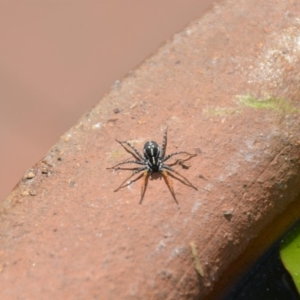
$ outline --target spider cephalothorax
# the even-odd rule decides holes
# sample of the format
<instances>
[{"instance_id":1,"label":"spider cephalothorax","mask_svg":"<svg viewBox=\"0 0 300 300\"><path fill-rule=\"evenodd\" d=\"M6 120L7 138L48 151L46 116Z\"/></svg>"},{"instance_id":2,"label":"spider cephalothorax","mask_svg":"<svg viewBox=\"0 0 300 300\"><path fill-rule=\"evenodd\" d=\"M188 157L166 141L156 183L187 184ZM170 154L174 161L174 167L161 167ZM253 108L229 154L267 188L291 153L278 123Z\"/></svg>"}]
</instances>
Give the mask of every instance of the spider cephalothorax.
<instances>
[{"instance_id":1,"label":"spider cephalothorax","mask_svg":"<svg viewBox=\"0 0 300 300\"><path fill-rule=\"evenodd\" d=\"M152 173L158 173L162 174L170 190L175 201L177 202L171 179L169 177L169 173L174 173L182 178L180 181L189 186L197 190L197 188L186 178L171 167L172 165L176 164L176 162L172 164L165 164L166 161L175 155L182 154L186 154L190 156L186 160L197 155L198 154L190 154L184 151L176 152L165 156L166 145L167 141L167 128L166 130L163 139L162 147L160 148L156 142L152 141L146 142L144 146L143 151L144 156L134 147L130 143L126 141L116 141L124 147L126 151L133 155L136 160L127 160L118 164L115 166L107 169L122 170L127 170L129 169L120 167L120 165L135 163L136 164L141 165L141 167L137 167L129 170L133 171L131 175L125 180L121 184L115 191L115 192L124 187L130 184L138 179L143 176L140 204L142 201L146 190L148 178ZM135 179L128 182L126 182L136 174L142 172L144 173ZM127 145L130 149L126 148Z\"/></svg>"}]
</instances>

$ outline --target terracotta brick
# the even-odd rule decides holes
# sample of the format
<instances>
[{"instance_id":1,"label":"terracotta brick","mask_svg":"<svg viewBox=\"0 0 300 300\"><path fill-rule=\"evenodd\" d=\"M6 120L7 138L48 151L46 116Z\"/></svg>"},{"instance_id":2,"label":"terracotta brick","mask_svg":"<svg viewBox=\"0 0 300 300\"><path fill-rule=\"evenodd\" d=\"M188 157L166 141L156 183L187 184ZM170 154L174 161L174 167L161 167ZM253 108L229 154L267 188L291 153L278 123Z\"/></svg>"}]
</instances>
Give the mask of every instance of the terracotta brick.
<instances>
[{"instance_id":1,"label":"terracotta brick","mask_svg":"<svg viewBox=\"0 0 300 300\"><path fill-rule=\"evenodd\" d=\"M217 288L221 278L236 276L231 271L232 265L264 228L276 220L298 196L300 175L299 154L299 62L300 40L299 5L297 1L287 1L259 0L236 1L223 1L211 11L176 35L123 80L116 83L105 97L73 126L37 165L31 168L6 200L1 204L0 229L0 263L0 299L202 299ZM128 140L141 152L145 141L152 140L161 143L166 125L169 129L167 153L184 150L198 155L182 165L178 164L174 167L198 187L197 191L173 179L178 206L160 176L154 176L149 180L144 200L140 206L140 180L114 193L114 191L131 171L116 172L106 169L131 156L114 139Z\"/></svg>"}]
</instances>

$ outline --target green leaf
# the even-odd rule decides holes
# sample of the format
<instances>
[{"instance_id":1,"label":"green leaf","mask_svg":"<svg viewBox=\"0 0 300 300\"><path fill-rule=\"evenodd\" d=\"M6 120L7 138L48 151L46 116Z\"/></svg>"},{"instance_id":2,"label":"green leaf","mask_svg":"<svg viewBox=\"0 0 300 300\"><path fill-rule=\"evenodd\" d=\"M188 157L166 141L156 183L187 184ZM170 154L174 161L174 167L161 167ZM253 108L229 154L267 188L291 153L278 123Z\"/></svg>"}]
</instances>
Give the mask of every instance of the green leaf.
<instances>
[{"instance_id":1,"label":"green leaf","mask_svg":"<svg viewBox=\"0 0 300 300\"><path fill-rule=\"evenodd\" d=\"M285 237L280 246L280 253L281 259L286 269L287 269L291 276L294 282L299 294L300 294L300 224L299 222L291 232Z\"/></svg>"}]
</instances>

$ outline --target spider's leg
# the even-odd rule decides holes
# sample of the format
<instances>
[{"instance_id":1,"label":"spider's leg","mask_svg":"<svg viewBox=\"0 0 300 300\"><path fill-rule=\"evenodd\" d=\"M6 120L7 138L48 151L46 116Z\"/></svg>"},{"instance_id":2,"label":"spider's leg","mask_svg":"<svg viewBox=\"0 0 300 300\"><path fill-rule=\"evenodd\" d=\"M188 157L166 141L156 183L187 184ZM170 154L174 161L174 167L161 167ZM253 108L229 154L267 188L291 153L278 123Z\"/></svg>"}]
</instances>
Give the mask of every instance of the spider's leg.
<instances>
[{"instance_id":1,"label":"spider's leg","mask_svg":"<svg viewBox=\"0 0 300 300\"><path fill-rule=\"evenodd\" d=\"M137 161L130 160L126 160L126 161L119 163L116 165L112 167L106 168L109 169L113 169L117 170L119 169L118 166L126 164L134 163L137 164L142 165L146 164L142 161L135 160Z\"/></svg>"},{"instance_id":2,"label":"spider's leg","mask_svg":"<svg viewBox=\"0 0 300 300\"><path fill-rule=\"evenodd\" d=\"M178 201L177 201L173 186L173 184L166 170L162 170L161 172L168 187L172 195L172 196L177 204L178 204Z\"/></svg>"},{"instance_id":3,"label":"spider's leg","mask_svg":"<svg viewBox=\"0 0 300 300\"><path fill-rule=\"evenodd\" d=\"M140 173L139 175L131 180L126 182L125 184L123 181L123 185L118 188L118 191L119 189L124 188L132 184L140 179L143 175L143 172L142 174ZM114 192L117 191L117 190L114 190Z\"/></svg>"},{"instance_id":4,"label":"spider's leg","mask_svg":"<svg viewBox=\"0 0 300 300\"><path fill-rule=\"evenodd\" d=\"M124 149L135 157L137 158L138 156L141 160L145 160L144 159L141 153L133 146L128 142L126 141L122 141L116 140ZM128 150L124 145L125 144L129 147L135 152L135 154Z\"/></svg>"},{"instance_id":5,"label":"spider's leg","mask_svg":"<svg viewBox=\"0 0 300 300\"><path fill-rule=\"evenodd\" d=\"M160 157L161 158L163 158L165 154L167 142L167 133L168 127L167 127L164 133L162 144L161 152Z\"/></svg>"},{"instance_id":6,"label":"spider's leg","mask_svg":"<svg viewBox=\"0 0 300 300\"><path fill-rule=\"evenodd\" d=\"M136 180L131 181L126 185L124 185L126 182L136 174L140 172L145 170L148 167L143 166L145 167L142 167L136 170L134 170L130 176L124 180L118 188L113 191L116 192L123 187L124 187L130 184L134 181Z\"/></svg>"},{"instance_id":7,"label":"spider's leg","mask_svg":"<svg viewBox=\"0 0 300 300\"><path fill-rule=\"evenodd\" d=\"M168 163L167 166L173 166L177 164L181 165L182 167L188 169L186 168L190 168L188 166L184 165L184 161L185 162L189 160L198 154L190 154L190 156L186 157L188 158L182 159L180 158L175 161L176 162Z\"/></svg>"},{"instance_id":8,"label":"spider's leg","mask_svg":"<svg viewBox=\"0 0 300 300\"><path fill-rule=\"evenodd\" d=\"M187 152L183 151L179 151L181 152L176 152L168 155L166 156L162 159L162 163L166 161L172 157L179 154L186 154L190 156L190 158L198 155L196 154L191 154Z\"/></svg>"},{"instance_id":9,"label":"spider's leg","mask_svg":"<svg viewBox=\"0 0 300 300\"><path fill-rule=\"evenodd\" d=\"M148 168L147 170L144 170L143 175L141 190L141 198L139 203L141 204L143 200L146 190L148 182L149 172Z\"/></svg>"},{"instance_id":10,"label":"spider's leg","mask_svg":"<svg viewBox=\"0 0 300 300\"><path fill-rule=\"evenodd\" d=\"M196 190L198 190L186 177L182 175L178 172L169 166L165 165L163 165L163 169L165 169L172 172L176 174L182 178L184 179L188 186L189 186L195 189Z\"/></svg>"}]
</instances>

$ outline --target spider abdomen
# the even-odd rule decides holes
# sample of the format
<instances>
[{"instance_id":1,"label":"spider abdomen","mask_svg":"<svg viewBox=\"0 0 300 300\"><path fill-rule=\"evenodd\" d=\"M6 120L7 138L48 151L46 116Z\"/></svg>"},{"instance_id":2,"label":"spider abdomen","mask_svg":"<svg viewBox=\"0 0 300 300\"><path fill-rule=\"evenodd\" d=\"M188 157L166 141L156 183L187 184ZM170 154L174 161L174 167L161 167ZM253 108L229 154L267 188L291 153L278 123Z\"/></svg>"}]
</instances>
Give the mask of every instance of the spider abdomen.
<instances>
[{"instance_id":1,"label":"spider abdomen","mask_svg":"<svg viewBox=\"0 0 300 300\"><path fill-rule=\"evenodd\" d=\"M161 159L160 161L161 150L157 143L153 141L148 141L150 142L146 142L144 146L144 155L146 159L147 159L149 163L148 164L149 167L151 172L159 172L160 170Z\"/></svg>"}]
</instances>

